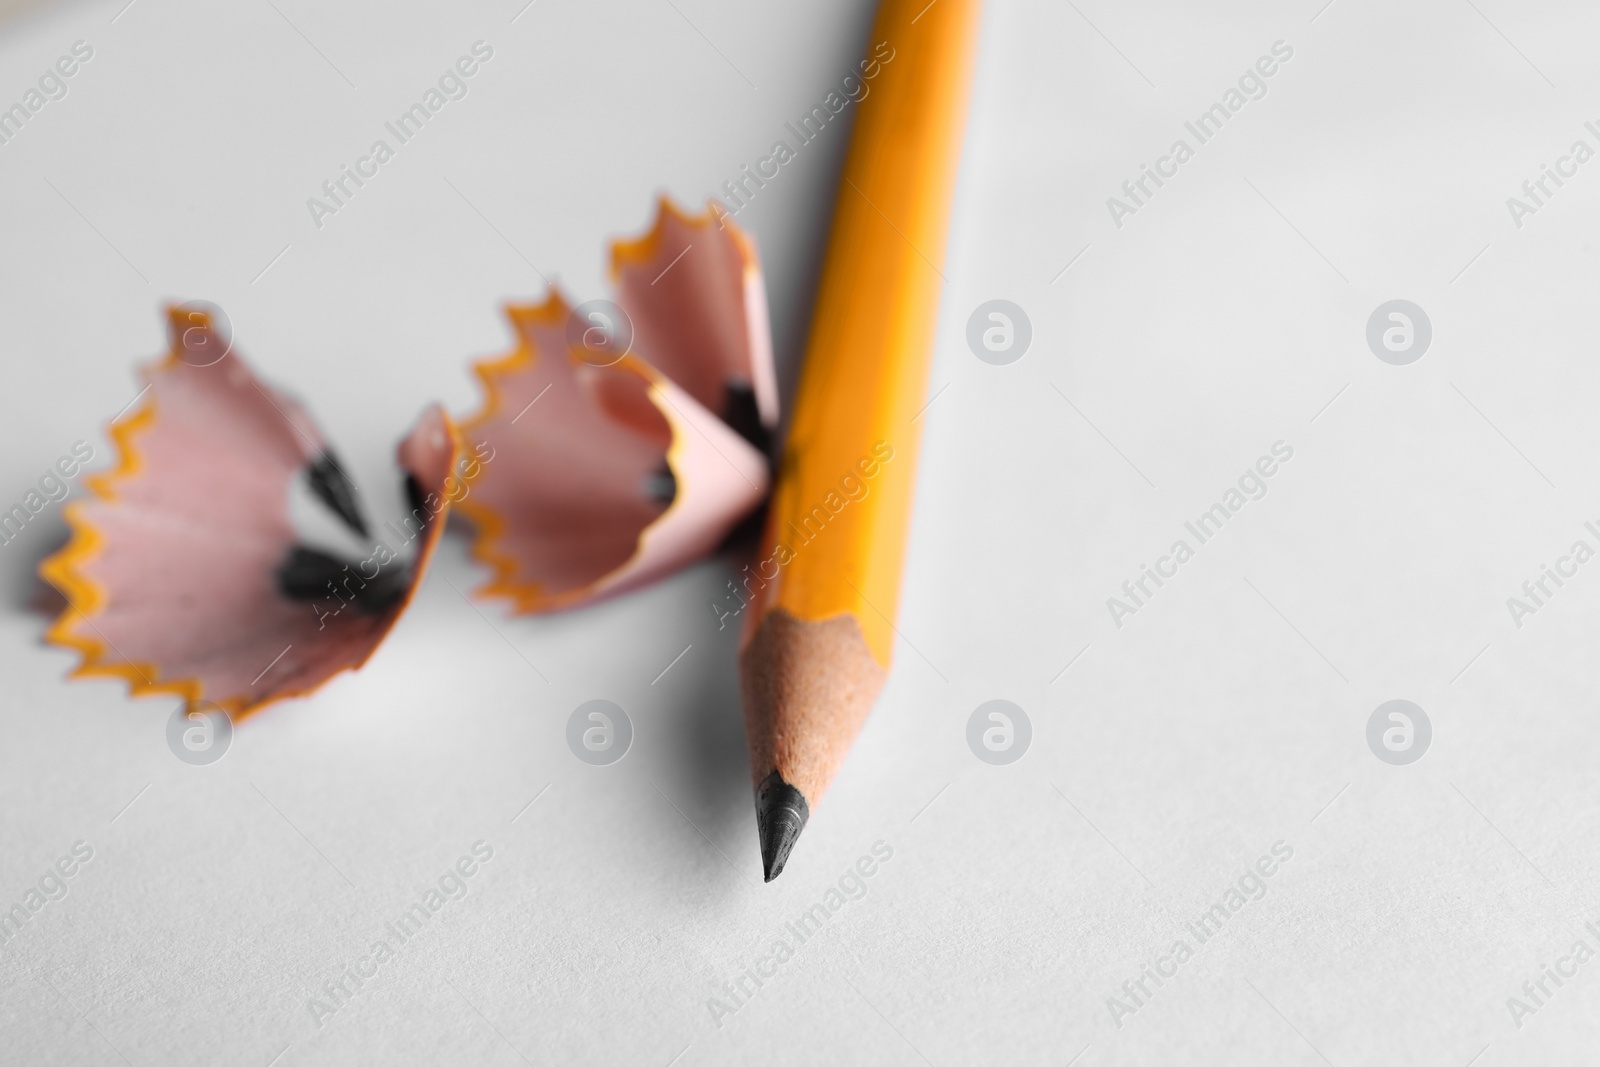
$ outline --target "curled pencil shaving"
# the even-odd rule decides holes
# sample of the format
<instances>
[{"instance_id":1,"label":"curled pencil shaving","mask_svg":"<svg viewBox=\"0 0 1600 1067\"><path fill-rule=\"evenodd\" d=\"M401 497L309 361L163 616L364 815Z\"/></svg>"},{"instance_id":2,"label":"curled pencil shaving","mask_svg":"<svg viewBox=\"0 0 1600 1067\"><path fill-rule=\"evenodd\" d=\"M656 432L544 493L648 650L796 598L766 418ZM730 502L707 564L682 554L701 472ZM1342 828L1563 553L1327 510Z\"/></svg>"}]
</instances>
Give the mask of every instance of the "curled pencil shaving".
<instances>
[{"instance_id":1,"label":"curled pencil shaving","mask_svg":"<svg viewBox=\"0 0 1600 1067\"><path fill-rule=\"evenodd\" d=\"M351 610L320 609L315 600L329 598L338 562L299 545L288 507L291 484L304 476L317 496L359 534L367 533L350 485L302 406L259 380L205 314L172 308L168 355L144 373L149 383L141 405L109 428L120 460L114 469L87 479L91 497L69 506L66 516L73 535L66 546L41 564L41 572L70 603L50 629L46 639L83 653L74 675L122 677L135 695L163 693L217 705L237 719L279 699L309 693L338 673L364 664L396 621L415 590L443 527L448 499L444 491L460 446L449 416L437 407L426 410L397 452L419 511L412 513L416 550L408 562L389 552L367 579L339 582L354 602Z\"/></svg>"},{"instance_id":2,"label":"curled pencil shaving","mask_svg":"<svg viewBox=\"0 0 1600 1067\"><path fill-rule=\"evenodd\" d=\"M641 238L612 242L610 275L620 304L632 321L637 352L696 400L765 452L780 415L764 284L753 239L728 220L727 213L711 206L699 216L689 216L664 197L659 200L655 225Z\"/></svg>"},{"instance_id":3,"label":"curled pencil shaving","mask_svg":"<svg viewBox=\"0 0 1600 1067\"><path fill-rule=\"evenodd\" d=\"M540 612L568 607L644 585L710 551L765 494L768 477L764 458L751 445L661 373L632 354L603 367L589 362L567 339L573 310L557 291L541 305L508 307L520 344L509 356L474 367L486 391L485 409L464 423L463 430L509 459L487 468L458 508L478 528L472 554L491 567L494 576L479 592L509 598L518 612Z\"/></svg>"}]
</instances>

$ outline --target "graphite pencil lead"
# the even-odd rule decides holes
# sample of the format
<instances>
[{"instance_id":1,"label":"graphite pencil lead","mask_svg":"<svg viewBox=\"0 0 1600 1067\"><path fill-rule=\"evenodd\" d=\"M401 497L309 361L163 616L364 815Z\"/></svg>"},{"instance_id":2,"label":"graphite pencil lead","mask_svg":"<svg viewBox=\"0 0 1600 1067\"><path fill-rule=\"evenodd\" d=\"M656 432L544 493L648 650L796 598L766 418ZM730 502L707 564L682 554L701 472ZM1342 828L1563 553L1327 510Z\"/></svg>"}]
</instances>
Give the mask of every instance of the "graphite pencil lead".
<instances>
[{"instance_id":1,"label":"graphite pencil lead","mask_svg":"<svg viewBox=\"0 0 1600 1067\"><path fill-rule=\"evenodd\" d=\"M774 770L756 790L756 807L765 882L770 882L781 873L793 848L809 818L809 805L803 794Z\"/></svg>"}]
</instances>

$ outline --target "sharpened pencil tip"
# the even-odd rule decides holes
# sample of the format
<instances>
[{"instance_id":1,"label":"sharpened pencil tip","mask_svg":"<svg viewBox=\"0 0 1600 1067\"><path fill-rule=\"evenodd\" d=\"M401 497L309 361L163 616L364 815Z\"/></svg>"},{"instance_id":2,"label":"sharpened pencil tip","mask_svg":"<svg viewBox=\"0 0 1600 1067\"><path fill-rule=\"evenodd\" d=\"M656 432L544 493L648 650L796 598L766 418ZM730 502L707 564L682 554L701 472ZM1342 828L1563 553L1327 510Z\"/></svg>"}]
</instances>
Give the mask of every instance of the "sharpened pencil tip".
<instances>
[{"instance_id":1,"label":"sharpened pencil tip","mask_svg":"<svg viewBox=\"0 0 1600 1067\"><path fill-rule=\"evenodd\" d=\"M809 805L803 794L774 771L756 789L756 807L765 882L771 882L781 873L793 848L809 818Z\"/></svg>"}]
</instances>

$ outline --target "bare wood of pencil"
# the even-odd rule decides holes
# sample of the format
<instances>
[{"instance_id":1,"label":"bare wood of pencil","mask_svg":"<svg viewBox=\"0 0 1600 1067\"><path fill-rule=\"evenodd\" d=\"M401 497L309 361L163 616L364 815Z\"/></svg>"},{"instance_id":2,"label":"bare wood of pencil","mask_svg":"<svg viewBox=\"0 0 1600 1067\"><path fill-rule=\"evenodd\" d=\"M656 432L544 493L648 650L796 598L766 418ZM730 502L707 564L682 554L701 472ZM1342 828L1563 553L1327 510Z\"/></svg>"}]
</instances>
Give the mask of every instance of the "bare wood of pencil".
<instances>
[{"instance_id":1,"label":"bare wood of pencil","mask_svg":"<svg viewBox=\"0 0 1600 1067\"><path fill-rule=\"evenodd\" d=\"M951 201L959 158L981 0L883 0L861 70L872 89L862 100L846 161L789 436L769 510L762 558L778 563L776 575L756 589L742 639L741 682L765 878L769 882L781 872L814 806L832 781L880 691L890 666L904 546L919 444L915 415L926 393ZM794 535L819 506L827 519L815 538Z\"/></svg>"}]
</instances>

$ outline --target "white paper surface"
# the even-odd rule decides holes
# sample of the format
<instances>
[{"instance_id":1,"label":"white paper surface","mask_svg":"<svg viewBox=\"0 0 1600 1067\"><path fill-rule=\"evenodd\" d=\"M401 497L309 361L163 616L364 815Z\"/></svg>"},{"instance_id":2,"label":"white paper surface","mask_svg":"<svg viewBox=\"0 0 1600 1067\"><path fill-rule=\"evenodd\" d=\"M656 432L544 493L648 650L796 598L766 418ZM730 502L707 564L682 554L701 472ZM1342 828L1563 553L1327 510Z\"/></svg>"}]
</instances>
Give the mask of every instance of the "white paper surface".
<instances>
[{"instance_id":1,"label":"white paper surface","mask_svg":"<svg viewBox=\"0 0 1600 1067\"><path fill-rule=\"evenodd\" d=\"M1600 963L1570 957L1596 922L1593 638L1600 623L1600 562L1560 564L1576 540L1600 550L1593 303L1600 161L1559 163L1578 139L1598 151L1597 14L1578 4L1026 4L990 3L952 236L894 675L781 880L762 886L736 688L736 632L710 609L732 573L711 562L638 595L560 618L512 619L461 597L484 577L452 536L410 611L367 669L241 724L220 763L189 767L167 749L168 699L130 701L121 682L64 682L74 656L39 644L45 620L26 609L32 566L61 535L56 504L3 547L0 905L18 903L79 840L94 853L0 948L0 1060L68 1064L750 1063L1511 1065L1585 1062L1599 1030ZM659 189L695 205L762 157L857 64L871 16L862 5L655 2L341 6L118 1L37 7L0 25L0 104L10 104L81 39L94 53L0 152L1 511L82 439L109 463L104 424L136 396L135 366L162 350L161 301L205 297L229 311L240 347L268 379L301 394L365 486L386 486L393 443L430 399L465 413L478 402L467 364L510 345L498 304L559 277L574 298L600 297L605 238L644 227ZM802 149L738 216L760 240L788 399L846 132L841 124ZM319 229L306 205L479 40L494 56ZM592 698L615 701L633 722L632 750L611 767L580 763L565 744L568 715ZM1032 747L1010 766L981 763L965 740L973 709L997 698L1026 710ZM1024 308L1033 340L1020 361L991 366L967 347L968 316L992 298ZM1433 737L1421 761L1394 767L1367 747L1368 717L1393 698L1422 707ZM1367 347L1367 318L1395 298L1424 309L1433 337L1420 361L1391 366ZM479 841L494 855L380 964L370 947ZM1294 453L1204 545L1186 529L1280 441ZM1205 144L1185 130L1281 40L1293 53ZM878 844L892 855L803 943L790 927ZM1194 553L1118 627L1106 603L1182 538ZM1182 138L1194 155L1120 222L1106 204ZM1506 604L1547 565L1576 570L1519 621ZM1575 170L1518 220L1506 203L1545 166ZM1275 847L1293 852L1236 912L1226 893ZM350 965L371 974L341 1002L323 991ZM1204 943L1186 927L1220 901L1228 918ZM758 966L771 975L748 997L724 988ZM1124 991L1149 965L1176 976Z\"/></svg>"}]
</instances>

